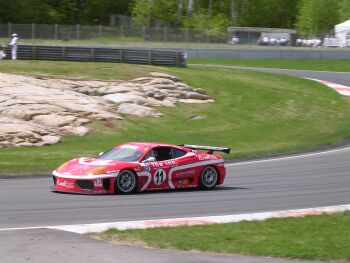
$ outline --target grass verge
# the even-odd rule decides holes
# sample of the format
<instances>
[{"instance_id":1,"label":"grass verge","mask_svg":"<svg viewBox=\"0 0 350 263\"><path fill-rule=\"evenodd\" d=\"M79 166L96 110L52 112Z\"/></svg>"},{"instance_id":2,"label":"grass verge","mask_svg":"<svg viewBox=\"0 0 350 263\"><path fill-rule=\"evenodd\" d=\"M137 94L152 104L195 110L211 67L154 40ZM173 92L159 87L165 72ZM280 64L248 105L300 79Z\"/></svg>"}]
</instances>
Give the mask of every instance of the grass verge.
<instances>
[{"instance_id":1,"label":"grass verge","mask_svg":"<svg viewBox=\"0 0 350 263\"><path fill-rule=\"evenodd\" d=\"M40 61L0 61L0 71L33 74L39 74L63 77L79 77L97 79L123 79L146 75L152 71L162 71L181 77L188 84L194 87L206 89L209 95L215 99L215 103L198 105L179 104L176 108L159 108L165 116L160 118L139 118L128 116L121 122L97 122L90 125L91 133L84 137L69 136L56 145L42 147L0 148L0 174L41 174L50 172L61 163L73 157L95 155L117 144L128 141L157 141L177 144L186 143L232 147L232 153L226 158L257 157L270 155L283 152L291 152L331 143L350 137L350 104L348 100L327 87L312 81L286 76L229 69L191 67L187 68L173 68L104 63L57 62ZM197 115L203 118L192 122L190 118Z\"/></svg>"},{"instance_id":2,"label":"grass verge","mask_svg":"<svg viewBox=\"0 0 350 263\"><path fill-rule=\"evenodd\" d=\"M235 253L249 255L282 257L306 259L331 260L350 260L350 252L349 248L350 240L350 212L327 215L308 216L303 218L270 219L265 221L240 222L238 223L207 225L208 226L187 226L171 228L158 228L139 230L132 230L120 231L111 229L99 234L94 233L93 235L109 241L121 241L133 244L143 244L154 247L161 248L174 248L184 250L194 250L225 253Z\"/></svg>"},{"instance_id":3,"label":"grass verge","mask_svg":"<svg viewBox=\"0 0 350 263\"><path fill-rule=\"evenodd\" d=\"M293 69L304 70L329 71L342 72L350 72L350 64L348 60L290 60L266 59L262 60L252 59L214 59L196 58L192 58L188 60L190 64L211 64L215 65L236 66L254 67L269 68Z\"/></svg>"}]
</instances>

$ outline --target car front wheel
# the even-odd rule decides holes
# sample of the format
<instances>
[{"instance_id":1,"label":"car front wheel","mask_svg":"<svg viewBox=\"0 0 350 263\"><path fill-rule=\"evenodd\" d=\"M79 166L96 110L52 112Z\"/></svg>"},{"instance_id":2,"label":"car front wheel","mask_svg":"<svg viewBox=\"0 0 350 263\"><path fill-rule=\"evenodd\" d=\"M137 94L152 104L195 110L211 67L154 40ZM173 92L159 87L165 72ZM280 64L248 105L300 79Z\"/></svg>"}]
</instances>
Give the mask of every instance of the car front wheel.
<instances>
[{"instance_id":1,"label":"car front wheel","mask_svg":"<svg viewBox=\"0 0 350 263\"><path fill-rule=\"evenodd\" d=\"M207 166L209 167L204 168L199 178L199 187L203 189L213 189L216 185L218 181L218 174L217 170L213 167L211 166Z\"/></svg>"},{"instance_id":2,"label":"car front wheel","mask_svg":"<svg viewBox=\"0 0 350 263\"><path fill-rule=\"evenodd\" d=\"M115 180L115 191L116 193L125 194L131 193L136 191L137 187L137 179L135 173L130 170L123 170L125 171L121 171Z\"/></svg>"}]
</instances>

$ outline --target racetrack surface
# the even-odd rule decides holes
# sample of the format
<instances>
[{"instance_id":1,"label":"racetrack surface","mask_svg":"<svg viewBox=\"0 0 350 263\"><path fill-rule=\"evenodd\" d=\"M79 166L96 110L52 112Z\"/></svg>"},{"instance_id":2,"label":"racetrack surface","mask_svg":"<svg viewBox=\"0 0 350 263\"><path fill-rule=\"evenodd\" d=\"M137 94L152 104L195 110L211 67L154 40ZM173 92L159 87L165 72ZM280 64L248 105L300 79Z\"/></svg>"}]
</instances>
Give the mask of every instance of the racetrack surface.
<instances>
[{"instance_id":1,"label":"racetrack surface","mask_svg":"<svg viewBox=\"0 0 350 263\"><path fill-rule=\"evenodd\" d=\"M126 196L120 195L95 196L57 193L50 190L52 183L51 178L23 179L6 179L0 180L0 229L9 228L106 222L183 217L196 216L235 214L325 206L346 204L350 203L350 161L350 147L340 150L327 152L320 154L312 154L291 158L287 157L278 159L267 160L233 164L228 164L228 173L225 184L212 191L187 190L140 193Z\"/></svg>"},{"instance_id":2,"label":"racetrack surface","mask_svg":"<svg viewBox=\"0 0 350 263\"><path fill-rule=\"evenodd\" d=\"M314 79L318 79L348 86L350 86L350 72L338 72L320 71L300 70L286 69L264 68L249 67L235 66L212 65L194 64L190 64L190 66L204 66L217 67L237 69L248 70L256 71L261 72L271 73L287 75Z\"/></svg>"}]
</instances>

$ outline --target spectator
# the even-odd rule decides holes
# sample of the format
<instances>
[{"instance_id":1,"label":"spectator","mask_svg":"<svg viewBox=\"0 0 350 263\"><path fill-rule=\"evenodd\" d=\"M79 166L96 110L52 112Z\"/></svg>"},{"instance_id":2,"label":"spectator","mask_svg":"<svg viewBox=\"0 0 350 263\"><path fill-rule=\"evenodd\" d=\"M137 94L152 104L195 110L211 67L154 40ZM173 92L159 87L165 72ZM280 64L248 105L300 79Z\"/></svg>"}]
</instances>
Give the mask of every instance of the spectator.
<instances>
[{"instance_id":1,"label":"spectator","mask_svg":"<svg viewBox=\"0 0 350 263\"><path fill-rule=\"evenodd\" d=\"M302 41L303 43L302 39L298 38L296 41L296 46L301 47L302 45Z\"/></svg>"},{"instance_id":2,"label":"spectator","mask_svg":"<svg viewBox=\"0 0 350 263\"><path fill-rule=\"evenodd\" d=\"M265 36L264 38L263 36L262 43L264 46L268 46L270 41L269 37Z\"/></svg>"},{"instance_id":3,"label":"spectator","mask_svg":"<svg viewBox=\"0 0 350 263\"><path fill-rule=\"evenodd\" d=\"M287 39L283 37L280 39L280 45L283 46L287 46Z\"/></svg>"},{"instance_id":4,"label":"spectator","mask_svg":"<svg viewBox=\"0 0 350 263\"><path fill-rule=\"evenodd\" d=\"M12 38L10 44L12 52L12 60L16 60L17 58L17 48L18 36L15 32L13 35L12 33Z\"/></svg>"},{"instance_id":5,"label":"spectator","mask_svg":"<svg viewBox=\"0 0 350 263\"><path fill-rule=\"evenodd\" d=\"M232 45L237 45L239 42L239 38L237 36L233 36L232 39Z\"/></svg>"},{"instance_id":6,"label":"spectator","mask_svg":"<svg viewBox=\"0 0 350 263\"><path fill-rule=\"evenodd\" d=\"M0 60L4 59L6 56L5 50L6 46L2 45L0 45Z\"/></svg>"}]
</instances>

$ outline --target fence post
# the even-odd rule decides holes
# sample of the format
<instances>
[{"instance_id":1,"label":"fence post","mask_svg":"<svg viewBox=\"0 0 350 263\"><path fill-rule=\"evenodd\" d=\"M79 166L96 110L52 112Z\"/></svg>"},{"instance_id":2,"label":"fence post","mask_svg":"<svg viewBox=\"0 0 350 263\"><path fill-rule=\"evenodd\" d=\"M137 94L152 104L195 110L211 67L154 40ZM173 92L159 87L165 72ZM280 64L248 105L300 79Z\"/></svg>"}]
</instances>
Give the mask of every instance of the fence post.
<instances>
[{"instance_id":1,"label":"fence post","mask_svg":"<svg viewBox=\"0 0 350 263\"><path fill-rule=\"evenodd\" d=\"M34 46L32 46L32 59L35 60L36 58L36 47Z\"/></svg>"},{"instance_id":2,"label":"fence post","mask_svg":"<svg viewBox=\"0 0 350 263\"><path fill-rule=\"evenodd\" d=\"M206 33L206 43L208 44L210 42L209 39L209 31L207 28Z\"/></svg>"},{"instance_id":3,"label":"fence post","mask_svg":"<svg viewBox=\"0 0 350 263\"><path fill-rule=\"evenodd\" d=\"M10 38L11 37L12 27L11 22L8 22L8 37Z\"/></svg>"},{"instance_id":4,"label":"fence post","mask_svg":"<svg viewBox=\"0 0 350 263\"><path fill-rule=\"evenodd\" d=\"M102 25L99 25L98 28L98 33L100 39L102 36Z\"/></svg>"},{"instance_id":5,"label":"fence post","mask_svg":"<svg viewBox=\"0 0 350 263\"><path fill-rule=\"evenodd\" d=\"M123 63L124 61L124 56L123 49L120 49L119 52L120 59L120 63Z\"/></svg>"},{"instance_id":6,"label":"fence post","mask_svg":"<svg viewBox=\"0 0 350 263\"><path fill-rule=\"evenodd\" d=\"M163 35L164 33L163 39L166 44L167 40L167 27L164 27L164 30Z\"/></svg>"},{"instance_id":7,"label":"fence post","mask_svg":"<svg viewBox=\"0 0 350 263\"><path fill-rule=\"evenodd\" d=\"M92 47L90 51L91 55L91 61L94 62L95 60L95 49L93 48Z\"/></svg>"},{"instance_id":8,"label":"fence post","mask_svg":"<svg viewBox=\"0 0 350 263\"><path fill-rule=\"evenodd\" d=\"M148 64L151 65L152 65L152 51L149 51L148 54Z\"/></svg>"},{"instance_id":9,"label":"fence post","mask_svg":"<svg viewBox=\"0 0 350 263\"><path fill-rule=\"evenodd\" d=\"M32 40L36 39L35 38L35 23L32 23Z\"/></svg>"},{"instance_id":10,"label":"fence post","mask_svg":"<svg viewBox=\"0 0 350 263\"><path fill-rule=\"evenodd\" d=\"M123 38L124 36L124 26L122 25L120 25L120 37Z\"/></svg>"},{"instance_id":11,"label":"fence post","mask_svg":"<svg viewBox=\"0 0 350 263\"><path fill-rule=\"evenodd\" d=\"M65 61L66 59L66 47L63 46L61 52L62 57L62 61Z\"/></svg>"},{"instance_id":12,"label":"fence post","mask_svg":"<svg viewBox=\"0 0 350 263\"><path fill-rule=\"evenodd\" d=\"M145 40L146 36L146 28L144 27L142 27L142 37L144 42L146 39Z\"/></svg>"},{"instance_id":13,"label":"fence post","mask_svg":"<svg viewBox=\"0 0 350 263\"><path fill-rule=\"evenodd\" d=\"M76 24L76 40L79 40L80 38L80 25L78 24Z\"/></svg>"},{"instance_id":14,"label":"fence post","mask_svg":"<svg viewBox=\"0 0 350 263\"><path fill-rule=\"evenodd\" d=\"M185 30L185 41L187 46L188 44L189 38L188 40L189 36L189 30L187 27Z\"/></svg>"},{"instance_id":15,"label":"fence post","mask_svg":"<svg viewBox=\"0 0 350 263\"><path fill-rule=\"evenodd\" d=\"M179 66L180 66L180 54L178 51L176 54L176 65Z\"/></svg>"},{"instance_id":16,"label":"fence post","mask_svg":"<svg viewBox=\"0 0 350 263\"><path fill-rule=\"evenodd\" d=\"M58 26L56 23L54 26L54 39L57 40L58 38Z\"/></svg>"}]
</instances>

